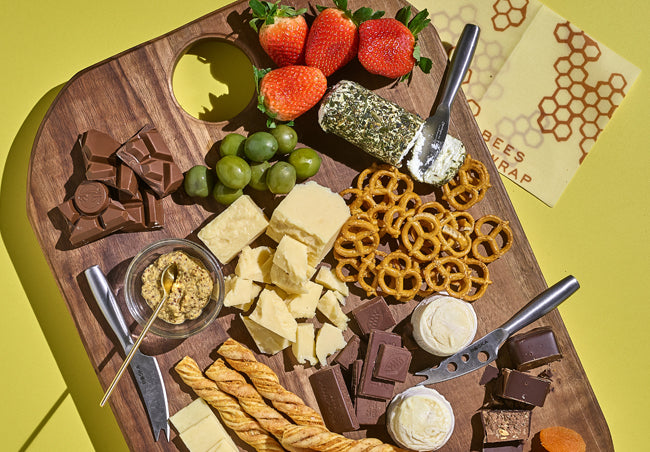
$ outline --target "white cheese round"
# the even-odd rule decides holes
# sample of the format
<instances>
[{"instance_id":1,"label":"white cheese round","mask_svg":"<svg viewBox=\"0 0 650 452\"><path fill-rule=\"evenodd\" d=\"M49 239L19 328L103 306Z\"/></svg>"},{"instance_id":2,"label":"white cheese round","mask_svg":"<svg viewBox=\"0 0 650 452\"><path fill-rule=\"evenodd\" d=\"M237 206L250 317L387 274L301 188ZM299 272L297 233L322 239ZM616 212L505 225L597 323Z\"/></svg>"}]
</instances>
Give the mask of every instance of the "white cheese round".
<instances>
[{"instance_id":1,"label":"white cheese round","mask_svg":"<svg viewBox=\"0 0 650 452\"><path fill-rule=\"evenodd\" d=\"M389 433L395 442L402 447L416 451L430 451L439 449L447 442L453 432L454 424L454 417L452 408L448 401L437 391L423 386L417 386L410 388L394 397L387 410L387 425Z\"/></svg>"},{"instance_id":2,"label":"white cheese round","mask_svg":"<svg viewBox=\"0 0 650 452\"><path fill-rule=\"evenodd\" d=\"M470 304L450 296L436 295L422 301L416 308L411 317L414 338L420 347L426 351L437 356L449 356L461 350L470 344L476 335L477 327L477 318L474 310Z\"/></svg>"}]
</instances>

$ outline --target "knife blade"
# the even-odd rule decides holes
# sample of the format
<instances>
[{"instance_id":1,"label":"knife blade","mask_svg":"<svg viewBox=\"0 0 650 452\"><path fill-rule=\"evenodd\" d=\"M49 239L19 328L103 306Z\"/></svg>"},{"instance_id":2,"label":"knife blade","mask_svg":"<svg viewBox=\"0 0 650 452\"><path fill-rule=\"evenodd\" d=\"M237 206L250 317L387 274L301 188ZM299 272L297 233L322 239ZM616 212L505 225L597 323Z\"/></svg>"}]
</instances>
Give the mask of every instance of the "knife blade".
<instances>
[{"instance_id":1,"label":"knife blade","mask_svg":"<svg viewBox=\"0 0 650 452\"><path fill-rule=\"evenodd\" d=\"M161 429L165 432L166 440L170 440L170 428L167 421L169 416L167 396L161 372L156 359L137 350L129 366L145 406L155 440L158 441ZM129 352L134 343L116 301L115 297L105 276L99 267L96 265L84 270L91 291L104 316L116 335L125 353Z\"/></svg>"},{"instance_id":2,"label":"knife blade","mask_svg":"<svg viewBox=\"0 0 650 452\"><path fill-rule=\"evenodd\" d=\"M451 60L448 72L439 96L440 100L433 115L426 120L422 128L421 133L424 138L422 151L419 155L420 162L424 172L431 167L442 150L448 131L451 106L456 94L462 83L468 70L473 57L480 32L480 28L473 24L467 24L464 29L458 41Z\"/></svg>"},{"instance_id":3,"label":"knife blade","mask_svg":"<svg viewBox=\"0 0 650 452\"><path fill-rule=\"evenodd\" d=\"M578 281L572 276L567 276L535 297L511 318L501 326L462 350L442 361L438 366L429 368L415 373L415 375L428 377L417 385L426 385L446 381L466 374L481 368L496 360L499 348L511 335L550 312L558 306L580 288Z\"/></svg>"}]
</instances>

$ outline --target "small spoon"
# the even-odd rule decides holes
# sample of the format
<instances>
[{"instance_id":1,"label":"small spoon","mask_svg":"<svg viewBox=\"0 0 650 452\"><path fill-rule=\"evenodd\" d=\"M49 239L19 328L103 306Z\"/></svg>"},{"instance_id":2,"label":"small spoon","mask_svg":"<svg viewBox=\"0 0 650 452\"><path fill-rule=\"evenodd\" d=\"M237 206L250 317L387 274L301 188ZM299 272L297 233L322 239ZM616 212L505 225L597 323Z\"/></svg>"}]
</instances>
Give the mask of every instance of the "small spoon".
<instances>
[{"instance_id":1,"label":"small spoon","mask_svg":"<svg viewBox=\"0 0 650 452\"><path fill-rule=\"evenodd\" d=\"M106 392L100 404L103 407L138 349L142 341L148 332L151 326L157 317L168 298L172 286L177 276L177 269L175 263L171 263L162 271L160 281L163 291L163 297L161 301L158 305L145 325L142 331L129 352Z\"/></svg>"}]
</instances>

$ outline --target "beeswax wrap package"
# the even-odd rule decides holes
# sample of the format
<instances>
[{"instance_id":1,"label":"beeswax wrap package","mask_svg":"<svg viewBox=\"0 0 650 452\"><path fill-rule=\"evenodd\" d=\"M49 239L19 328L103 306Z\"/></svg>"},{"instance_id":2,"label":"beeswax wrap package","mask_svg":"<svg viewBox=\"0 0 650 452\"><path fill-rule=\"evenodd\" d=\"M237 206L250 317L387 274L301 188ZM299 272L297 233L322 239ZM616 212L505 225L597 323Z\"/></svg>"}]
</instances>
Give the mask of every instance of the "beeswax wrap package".
<instances>
[{"instance_id":1,"label":"beeswax wrap package","mask_svg":"<svg viewBox=\"0 0 650 452\"><path fill-rule=\"evenodd\" d=\"M443 42L455 43L467 22L481 26L481 35L472 64L463 88L499 172L551 206L555 204L639 74L639 69L602 44L594 40L568 21L535 0L457 0L427 4L427 9Z\"/></svg>"}]
</instances>

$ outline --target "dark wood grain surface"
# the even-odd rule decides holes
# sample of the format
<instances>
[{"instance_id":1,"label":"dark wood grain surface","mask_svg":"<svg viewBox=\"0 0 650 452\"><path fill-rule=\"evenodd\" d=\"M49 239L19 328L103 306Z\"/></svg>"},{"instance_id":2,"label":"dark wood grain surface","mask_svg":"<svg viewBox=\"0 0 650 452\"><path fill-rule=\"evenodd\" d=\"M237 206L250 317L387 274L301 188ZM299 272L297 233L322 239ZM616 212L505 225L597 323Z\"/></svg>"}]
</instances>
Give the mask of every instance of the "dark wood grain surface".
<instances>
[{"instance_id":1,"label":"dark wood grain surface","mask_svg":"<svg viewBox=\"0 0 650 452\"><path fill-rule=\"evenodd\" d=\"M135 331L136 325L125 306L122 291L124 272L131 258L147 245L165 237L186 237L195 240L198 229L222 210L216 203L195 204L180 192L165 198L166 228L153 232L116 234L79 248L71 248L55 207L70 196L83 174L81 156L72 149L79 133L92 128L107 132L122 142L147 123L157 126L183 172L214 157L213 144L232 131L247 133L264 129L265 120L255 108L253 98L244 111L228 122L210 123L196 119L180 108L172 93L171 78L176 62L190 44L204 38L225 39L240 47L257 67L271 67L246 19L250 18L246 3L240 2L214 12L154 40L138 46L78 73L61 91L43 120L32 150L28 184L28 216L103 387L108 386L125 356L92 297L81 272L97 263L108 276L129 325ZM547 286L462 92L452 108L450 133L462 140L471 155L487 164L493 184L485 199L471 211L476 218L490 212L510 221L516 242L508 254L489 266L493 283L484 297L473 304L479 318L478 337L496 328ZM554 311L532 326L552 325L565 358L552 366L553 388L544 407L533 410L532 432L554 425L568 426L583 434L589 451L614 450L608 428L558 311ZM216 358L215 348L227 334L249 346L254 347L235 311L224 309L218 320L202 333L184 341L166 341L152 336L146 340L142 351L156 355L165 379L171 415L196 397L174 374L173 367L185 354L194 357L204 369ZM429 26L420 35L421 52L434 60L430 76L417 71L410 85L403 83L395 86L388 80L366 74L355 61L328 79L330 86L342 79L352 79L425 118L429 115L448 58L434 28ZM337 192L351 185L356 175L372 163L372 159L337 137L323 133L318 126L314 110L295 121L302 144L317 149L324 156L321 170L313 179ZM485 391L478 383L480 371L435 386L452 404L456 420L455 432L443 450L453 451L480 450L482 434L477 412L483 404ZM173 442L154 441L147 417L132 378L125 378L117 387L110 403L131 450L184 450L180 440L172 433ZM278 372L281 382L312 406L317 406L307 378L315 369L294 365L288 350L271 358L260 354L260 359ZM406 319L418 301L400 304L389 299L393 313L402 322L394 329L409 340ZM364 3L393 15L404 3L373 0ZM279 200L267 195L252 194L269 217ZM415 353L411 366L412 373L433 363L430 354ZM388 440L384 427L349 434L353 437L368 435ZM344 310L348 312L363 301L363 293L354 289ZM421 379L412 376L396 390L411 386ZM423 196L434 197L426 187L417 188ZM233 270L232 264L224 268L226 274Z\"/></svg>"}]
</instances>

